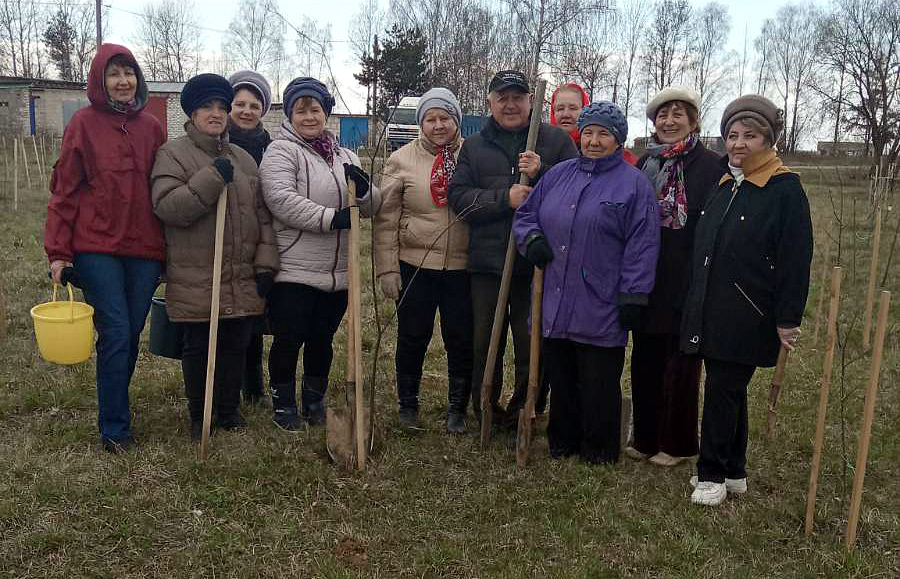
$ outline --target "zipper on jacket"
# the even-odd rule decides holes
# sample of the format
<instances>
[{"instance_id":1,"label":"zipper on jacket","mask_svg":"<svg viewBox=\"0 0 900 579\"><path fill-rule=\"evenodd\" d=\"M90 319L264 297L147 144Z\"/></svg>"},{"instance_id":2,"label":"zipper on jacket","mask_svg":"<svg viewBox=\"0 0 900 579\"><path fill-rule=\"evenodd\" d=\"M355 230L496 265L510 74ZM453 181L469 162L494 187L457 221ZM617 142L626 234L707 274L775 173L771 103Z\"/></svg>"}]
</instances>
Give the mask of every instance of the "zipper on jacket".
<instances>
[{"instance_id":1,"label":"zipper on jacket","mask_svg":"<svg viewBox=\"0 0 900 579\"><path fill-rule=\"evenodd\" d=\"M741 294L754 309L760 315L758 316L764 317L764 313L762 311L753 301L737 282L734 282L734 285L738 290Z\"/></svg>"}]
</instances>

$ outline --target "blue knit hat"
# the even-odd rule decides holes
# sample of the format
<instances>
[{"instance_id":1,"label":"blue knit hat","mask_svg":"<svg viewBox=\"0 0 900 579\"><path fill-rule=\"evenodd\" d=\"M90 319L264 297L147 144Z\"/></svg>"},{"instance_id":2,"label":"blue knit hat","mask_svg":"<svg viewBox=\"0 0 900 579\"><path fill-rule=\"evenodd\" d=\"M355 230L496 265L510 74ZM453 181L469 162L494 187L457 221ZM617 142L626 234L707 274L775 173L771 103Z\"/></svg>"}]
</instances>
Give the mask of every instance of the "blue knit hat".
<instances>
[{"instance_id":1,"label":"blue knit hat","mask_svg":"<svg viewBox=\"0 0 900 579\"><path fill-rule=\"evenodd\" d=\"M296 100L305 96L313 98L320 103L326 115L330 115L335 104L335 100L324 84L318 80L310 77L298 77L291 81L284 90L283 95L284 112L289 120L292 114L294 104Z\"/></svg>"},{"instance_id":2,"label":"blue knit hat","mask_svg":"<svg viewBox=\"0 0 900 579\"><path fill-rule=\"evenodd\" d=\"M183 111L190 117L194 111L209 102L216 100L223 101L228 112L230 112L234 93L232 86L225 77L210 73L205 73L194 76L187 81L181 91L180 100Z\"/></svg>"},{"instance_id":3,"label":"blue knit hat","mask_svg":"<svg viewBox=\"0 0 900 579\"><path fill-rule=\"evenodd\" d=\"M623 112L616 104L610 101L600 101L591 103L584 107L578 118L578 126L579 132L589 125L599 125L609 130L615 137L620 146L626 141L628 130L628 124Z\"/></svg>"}]
</instances>

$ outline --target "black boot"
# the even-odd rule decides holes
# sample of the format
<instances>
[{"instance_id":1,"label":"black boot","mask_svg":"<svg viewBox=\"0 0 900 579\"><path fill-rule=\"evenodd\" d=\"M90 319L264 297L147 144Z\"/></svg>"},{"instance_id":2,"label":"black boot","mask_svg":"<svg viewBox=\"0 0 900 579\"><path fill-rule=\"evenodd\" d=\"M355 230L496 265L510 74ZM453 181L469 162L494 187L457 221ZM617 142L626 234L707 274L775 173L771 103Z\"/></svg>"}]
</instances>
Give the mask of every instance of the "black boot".
<instances>
[{"instance_id":1,"label":"black boot","mask_svg":"<svg viewBox=\"0 0 900 579\"><path fill-rule=\"evenodd\" d=\"M325 424L326 417L325 402L324 398L328 385L328 376L312 376L304 375L302 379L301 398L303 416L308 422L310 426L319 426Z\"/></svg>"},{"instance_id":2,"label":"black boot","mask_svg":"<svg viewBox=\"0 0 900 579\"><path fill-rule=\"evenodd\" d=\"M471 385L471 379L462 377L450 377L449 381L448 396L449 403L447 421L447 429L448 433L461 434L465 432L465 418L468 399L470 395Z\"/></svg>"},{"instance_id":3,"label":"black boot","mask_svg":"<svg viewBox=\"0 0 900 579\"><path fill-rule=\"evenodd\" d=\"M418 397L421 377L417 376L397 374L397 389L399 409L399 418L402 426L413 427L417 425L418 405Z\"/></svg>"},{"instance_id":4,"label":"black boot","mask_svg":"<svg viewBox=\"0 0 900 579\"><path fill-rule=\"evenodd\" d=\"M273 422L280 428L290 431L294 431L302 429L305 425L303 420L298 414L296 400L296 386L293 380L289 382L281 383L270 382L270 386L272 391L273 409Z\"/></svg>"},{"instance_id":5,"label":"black boot","mask_svg":"<svg viewBox=\"0 0 900 579\"><path fill-rule=\"evenodd\" d=\"M247 359L246 360L245 372L242 381L242 389L243 399L246 404L260 404L263 400L264 395L263 388L262 351L262 335L253 335L249 346L246 352Z\"/></svg>"}]
</instances>

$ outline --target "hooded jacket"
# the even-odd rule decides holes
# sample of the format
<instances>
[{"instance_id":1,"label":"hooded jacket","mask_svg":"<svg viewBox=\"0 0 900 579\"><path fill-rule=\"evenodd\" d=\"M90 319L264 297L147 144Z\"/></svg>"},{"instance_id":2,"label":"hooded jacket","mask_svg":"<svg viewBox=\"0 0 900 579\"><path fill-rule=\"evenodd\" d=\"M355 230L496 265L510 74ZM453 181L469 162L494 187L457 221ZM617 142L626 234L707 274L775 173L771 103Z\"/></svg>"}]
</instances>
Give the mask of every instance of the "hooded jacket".
<instances>
[{"instance_id":1,"label":"hooded jacket","mask_svg":"<svg viewBox=\"0 0 900 579\"><path fill-rule=\"evenodd\" d=\"M276 281L303 284L328 292L347 290L349 230L331 230L331 223L336 212L347 206L348 189L343 166L344 162L360 166L358 156L348 149L338 147L331 165L299 136L287 119L267 149L259 169L265 203L272 213L281 266ZM361 216L369 217L379 210L381 199L378 188L370 184L369 192L358 202Z\"/></svg>"},{"instance_id":2,"label":"hooded jacket","mask_svg":"<svg viewBox=\"0 0 900 579\"><path fill-rule=\"evenodd\" d=\"M165 223L168 254L166 294L167 313L173 321L184 322L209 321L210 314L217 202L226 183L212 163L216 157L227 157L234 168L233 182L229 183L224 228L219 318L223 319L255 316L264 313L264 301L257 293L255 274L278 271L278 259L270 215L260 195L256 164L251 156L239 147L230 145L226 134L221 138L201 133L188 121L185 125L186 135L168 142L159 150L152 174L153 203L156 213Z\"/></svg>"},{"instance_id":3,"label":"hooded jacket","mask_svg":"<svg viewBox=\"0 0 900 579\"><path fill-rule=\"evenodd\" d=\"M682 350L718 360L762 367L775 366L780 346L776 326L795 327L801 323L808 292L813 243L812 227L808 201L798 176L785 168L774 149L767 149L746 157L743 162L744 179L739 185L729 172L721 178L718 189L712 192L697 222L691 269L692 279L682 315L680 341ZM727 157L722 158L721 170L727 170Z\"/></svg>"},{"instance_id":4,"label":"hooded jacket","mask_svg":"<svg viewBox=\"0 0 900 579\"><path fill-rule=\"evenodd\" d=\"M51 194L45 228L45 250L50 260L72 261L76 253L99 253L163 261L165 257L165 245L161 223L153 214L149 181L156 151L165 142L165 134L157 119L143 110L148 101L148 89L142 73L132 53L126 47L104 43L92 63L86 91L91 105L75 112L65 130L60 155L54 167L50 183ZM123 56L135 68L138 83L134 105L125 113L116 111L110 106L105 87L105 68L113 56Z\"/></svg>"},{"instance_id":5,"label":"hooded jacket","mask_svg":"<svg viewBox=\"0 0 900 579\"><path fill-rule=\"evenodd\" d=\"M380 276L387 273L400 273L400 261L433 270L465 270L468 244L468 225L458 217L449 204L443 207L436 206L431 194L431 176L437 148L424 137L419 137L392 153L386 164L381 183L383 205L374 221L374 248L376 275ZM457 137L455 152L458 156L462 139Z\"/></svg>"}]
</instances>

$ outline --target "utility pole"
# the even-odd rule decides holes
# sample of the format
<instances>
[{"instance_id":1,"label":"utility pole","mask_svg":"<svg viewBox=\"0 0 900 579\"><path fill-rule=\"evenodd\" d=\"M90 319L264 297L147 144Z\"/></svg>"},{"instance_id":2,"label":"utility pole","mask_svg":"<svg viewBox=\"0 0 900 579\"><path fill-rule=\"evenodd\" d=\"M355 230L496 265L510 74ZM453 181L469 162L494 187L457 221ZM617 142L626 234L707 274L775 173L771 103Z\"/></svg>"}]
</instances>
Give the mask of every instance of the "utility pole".
<instances>
[{"instance_id":1,"label":"utility pole","mask_svg":"<svg viewBox=\"0 0 900 579\"><path fill-rule=\"evenodd\" d=\"M95 9L96 31L96 52L99 52L99 49L102 42L102 25L101 4L101 0L95 0Z\"/></svg>"}]
</instances>

